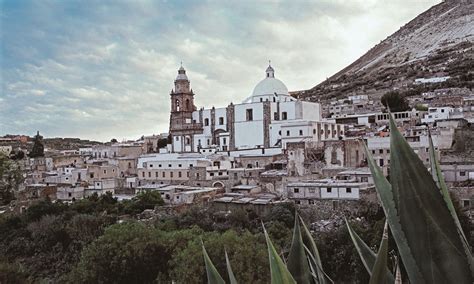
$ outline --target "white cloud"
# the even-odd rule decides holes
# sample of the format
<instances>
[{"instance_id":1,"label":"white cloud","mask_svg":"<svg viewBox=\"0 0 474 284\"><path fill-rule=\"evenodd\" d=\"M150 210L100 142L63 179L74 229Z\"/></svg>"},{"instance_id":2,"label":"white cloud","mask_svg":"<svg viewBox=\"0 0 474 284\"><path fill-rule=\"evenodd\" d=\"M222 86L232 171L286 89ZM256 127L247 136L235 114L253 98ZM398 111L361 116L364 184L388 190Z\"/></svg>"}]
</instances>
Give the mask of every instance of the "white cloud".
<instances>
[{"instance_id":1,"label":"white cloud","mask_svg":"<svg viewBox=\"0 0 474 284\"><path fill-rule=\"evenodd\" d=\"M182 2L131 1L112 4L100 1L88 1L87 5L80 1L49 2L39 1L5 3L1 19L3 27L0 38L4 44L2 51L2 91L0 95L0 135L7 133L19 133L32 134L38 129L47 136L77 136L85 138L104 140L127 138L167 131L169 115L169 96L179 63L183 61L195 92L197 106L225 106L232 101L239 102L248 96L257 82L263 78L267 60L271 59L276 71L276 76L284 81L291 90L310 88L347 65L379 41L393 32L413 17L439 1L435 0L418 1L354 0L324 0L296 2L285 1L265 2L241 1L238 6L235 2Z\"/></svg>"}]
</instances>

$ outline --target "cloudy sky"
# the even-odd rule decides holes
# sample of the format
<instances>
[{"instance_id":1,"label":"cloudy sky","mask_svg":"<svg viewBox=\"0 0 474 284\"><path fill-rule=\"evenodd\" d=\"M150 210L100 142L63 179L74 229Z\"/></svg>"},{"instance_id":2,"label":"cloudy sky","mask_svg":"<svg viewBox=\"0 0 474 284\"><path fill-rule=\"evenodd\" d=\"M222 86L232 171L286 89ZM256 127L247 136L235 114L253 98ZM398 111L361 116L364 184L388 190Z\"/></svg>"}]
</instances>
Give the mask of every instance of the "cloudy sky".
<instances>
[{"instance_id":1,"label":"cloudy sky","mask_svg":"<svg viewBox=\"0 0 474 284\"><path fill-rule=\"evenodd\" d=\"M197 107L225 106L230 102L240 102L251 93L256 83L264 77L264 71L270 59L276 71L276 77L282 80L292 91L310 88L349 64L411 19L441 0L342 0L266 1L237 0L225 1L104 1L100 0L28 1L0 0L1 83L0 104L0 134L34 134L38 129L47 137L77 137L105 141L113 139L133 138L168 131L169 93L181 61L186 69L196 96Z\"/></svg>"}]
</instances>

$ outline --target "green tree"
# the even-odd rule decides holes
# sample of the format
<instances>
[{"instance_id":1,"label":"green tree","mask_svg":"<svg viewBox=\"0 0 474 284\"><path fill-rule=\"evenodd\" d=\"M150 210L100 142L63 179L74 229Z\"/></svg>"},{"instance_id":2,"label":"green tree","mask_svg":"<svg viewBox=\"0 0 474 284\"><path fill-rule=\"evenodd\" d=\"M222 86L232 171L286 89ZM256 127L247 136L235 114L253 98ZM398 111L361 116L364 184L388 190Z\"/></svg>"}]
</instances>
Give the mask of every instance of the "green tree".
<instances>
[{"instance_id":1,"label":"green tree","mask_svg":"<svg viewBox=\"0 0 474 284\"><path fill-rule=\"evenodd\" d=\"M398 92L394 91L391 91L384 94L381 99L381 103L388 109L392 112L398 112L405 111L410 109L408 102L405 97Z\"/></svg>"},{"instance_id":2,"label":"green tree","mask_svg":"<svg viewBox=\"0 0 474 284\"><path fill-rule=\"evenodd\" d=\"M168 268L168 262L170 256L163 240L163 233L153 228L137 222L126 223L113 225L107 228L104 234L84 249L79 263L69 276L71 282L76 283L152 283L160 273L166 273Z\"/></svg>"},{"instance_id":3,"label":"green tree","mask_svg":"<svg viewBox=\"0 0 474 284\"><path fill-rule=\"evenodd\" d=\"M15 197L14 192L18 190L20 185L23 181L23 177L21 169L19 164L15 161L11 160L6 156L0 153L0 205L5 205L10 203Z\"/></svg>"},{"instance_id":4,"label":"green tree","mask_svg":"<svg viewBox=\"0 0 474 284\"><path fill-rule=\"evenodd\" d=\"M37 134L34 139L34 144L32 149L30 153L29 152L29 157L33 158L40 157L44 157L44 146L42 142L42 135L41 137L38 130Z\"/></svg>"},{"instance_id":5,"label":"green tree","mask_svg":"<svg viewBox=\"0 0 474 284\"><path fill-rule=\"evenodd\" d=\"M153 209L157 206L164 205L164 202L159 191L145 191L140 193L130 201L124 201L124 212L128 214L138 214L142 212L146 209Z\"/></svg>"}]
</instances>

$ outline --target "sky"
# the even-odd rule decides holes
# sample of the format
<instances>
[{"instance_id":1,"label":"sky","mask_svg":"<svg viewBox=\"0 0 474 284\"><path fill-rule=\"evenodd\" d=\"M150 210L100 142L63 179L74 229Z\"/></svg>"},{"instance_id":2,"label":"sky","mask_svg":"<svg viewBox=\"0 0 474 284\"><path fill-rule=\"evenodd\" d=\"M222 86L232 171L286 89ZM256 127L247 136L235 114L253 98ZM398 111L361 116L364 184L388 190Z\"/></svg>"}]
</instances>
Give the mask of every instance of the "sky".
<instances>
[{"instance_id":1,"label":"sky","mask_svg":"<svg viewBox=\"0 0 474 284\"><path fill-rule=\"evenodd\" d=\"M441 0L322 0L268 1L233 0L225 1L143 1L63 0L52 1L0 0L0 85L0 135L11 134L34 135L38 129L44 137L74 137L102 141L132 139L168 131L170 102L169 94L182 61L194 92L196 107L225 107L231 102L239 103L251 94L255 85L264 78L269 59L275 70L275 77L283 81L290 91L309 89L346 66L419 14Z\"/></svg>"}]
</instances>

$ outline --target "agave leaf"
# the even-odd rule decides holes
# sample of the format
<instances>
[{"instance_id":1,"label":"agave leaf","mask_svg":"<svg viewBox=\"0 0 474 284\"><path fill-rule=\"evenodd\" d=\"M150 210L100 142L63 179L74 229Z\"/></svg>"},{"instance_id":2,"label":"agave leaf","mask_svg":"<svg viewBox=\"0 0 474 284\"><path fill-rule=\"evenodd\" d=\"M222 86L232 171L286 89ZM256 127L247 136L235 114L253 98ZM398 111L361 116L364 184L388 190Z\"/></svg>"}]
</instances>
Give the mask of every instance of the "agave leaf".
<instances>
[{"instance_id":1,"label":"agave leaf","mask_svg":"<svg viewBox=\"0 0 474 284\"><path fill-rule=\"evenodd\" d=\"M270 267L271 275L271 284L279 284L296 283L296 282L288 270L283 261L278 254L269 237L267 232L262 224L266 240L268 250Z\"/></svg>"},{"instance_id":2,"label":"agave leaf","mask_svg":"<svg viewBox=\"0 0 474 284\"><path fill-rule=\"evenodd\" d=\"M233 272L231 266L228 256L227 251L225 251L226 263L228 273L230 282L230 284L237 284L237 281Z\"/></svg>"},{"instance_id":3,"label":"agave leaf","mask_svg":"<svg viewBox=\"0 0 474 284\"><path fill-rule=\"evenodd\" d=\"M316 283L331 283L333 282L325 273L322 267L322 263L320 258L319 251L313 238L309 230L306 226L302 218L300 216L299 219L302 225L302 237L304 245L309 248L310 253L311 251L312 258L310 258L310 266L311 264L311 260L315 262L313 266L315 269L315 274L317 275L317 279Z\"/></svg>"},{"instance_id":4,"label":"agave leaf","mask_svg":"<svg viewBox=\"0 0 474 284\"><path fill-rule=\"evenodd\" d=\"M393 279L389 282L386 271L387 269L387 264L388 242L388 225L386 221L384 228L383 235L377 256L375 263L373 267L369 284L394 283Z\"/></svg>"},{"instance_id":5,"label":"agave leaf","mask_svg":"<svg viewBox=\"0 0 474 284\"><path fill-rule=\"evenodd\" d=\"M305 245L304 246L308 260L309 261L310 271L314 281L316 284L327 283L334 283L330 277L322 270L322 267L318 266L315 257L309 248ZM319 276L318 273L322 273Z\"/></svg>"},{"instance_id":6,"label":"agave leaf","mask_svg":"<svg viewBox=\"0 0 474 284\"><path fill-rule=\"evenodd\" d=\"M452 217L457 227L458 232L461 236L466 254L467 254L471 269L471 271L474 271L473 267L474 263L471 252L471 249L468 241L465 235L458 217L453 203L452 201L441 170L438 159L437 160L432 138L431 133L428 129L429 141L429 149L431 169L431 173L433 178L441 192Z\"/></svg>"},{"instance_id":7,"label":"agave leaf","mask_svg":"<svg viewBox=\"0 0 474 284\"><path fill-rule=\"evenodd\" d=\"M394 193L390 184L383 174L383 173L379 166L375 163L373 158L365 143L363 143L369 167L371 171L380 202L382 206L394 239L396 243L409 278L414 283L424 283L426 282L423 277L408 244L407 238L400 222L400 219L398 214L398 210L396 206Z\"/></svg>"},{"instance_id":8,"label":"agave leaf","mask_svg":"<svg viewBox=\"0 0 474 284\"><path fill-rule=\"evenodd\" d=\"M352 228L347 220L345 220L349 233L359 255L368 273L372 276L372 271L376 262L377 255L372 250L360 237ZM394 276L386 266L386 278L388 282L393 283L394 281Z\"/></svg>"},{"instance_id":9,"label":"agave leaf","mask_svg":"<svg viewBox=\"0 0 474 284\"><path fill-rule=\"evenodd\" d=\"M201 240L206 269L208 281L208 284L225 284L225 282L221 276L212 262Z\"/></svg>"},{"instance_id":10,"label":"agave leaf","mask_svg":"<svg viewBox=\"0 0 474 284\"><path fill-rule=\"evenodd\" d=\"M304 245L297 213L296 212L295 218L292 243L287 261L287 267L290 272L297 283L307 284L311 283L310 269L304 247Z\"/></svg>"},{"instance_id":11,"label":"agave leaf","mask_svg":"<svg viewBox=\"0 0 474 284\"><path fill-rule=\"evenodd\" d=\"M399 218L407 239L410 250L426 282L431 283L473 283L468 256L465 252L462 239L459 234L458 230L444 199L430 173L402 135L398 130L391 115L390 117L390 145L391 151L390 160L392 189L398 211ZM418 282L413 279L409 278L411 282ZM404 252L400 252L402 257Z\"/></svg>"}]
</instances>

